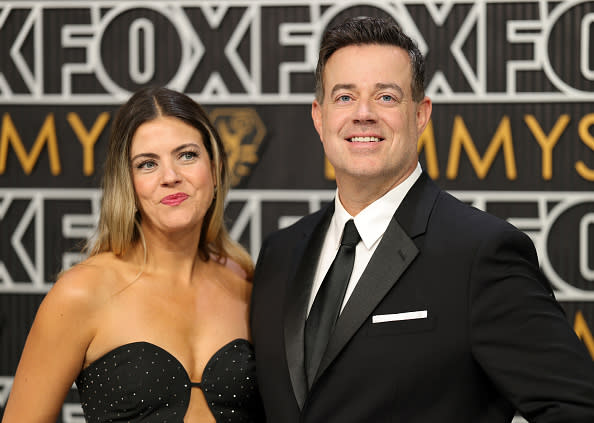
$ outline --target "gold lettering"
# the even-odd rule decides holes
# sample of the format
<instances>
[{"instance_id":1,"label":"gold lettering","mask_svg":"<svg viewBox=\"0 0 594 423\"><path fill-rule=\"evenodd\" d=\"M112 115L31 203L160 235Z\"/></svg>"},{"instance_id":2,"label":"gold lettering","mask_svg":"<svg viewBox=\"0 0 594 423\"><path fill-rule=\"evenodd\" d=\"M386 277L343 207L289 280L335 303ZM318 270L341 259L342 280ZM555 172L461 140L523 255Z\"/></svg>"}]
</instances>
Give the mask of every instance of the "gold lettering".
<instances>
[{"instance_id":1,"label":"gold lettering","mask_svg":"<svg viewBox=\"0 0 594 423\"><path fill-rule=\"evenodd\" d=\"M431 119L418 140L417 150L420 156L421 151L425 150L426 166L426 171L432 179L437 179L439 176L439 172L437 154L435 139L432 122Z\"/></svg>"},{"instance_id":2,"label":"gold lettering","mask_svg":"<svg viewBox=\"0 0 594 423\"><path fill-rule=\"evenodd\" d=\"M29 175L34 167L44 145L47 143L47 147L51 172L54 176L60 174L61 170L55 126L54 115L50 112L41 128L32 148L28 155L19 135L9 114L5 113L2 120L2 129L0 137L0 175L5 172L9 144L12 146L23 169L25 174Z\"/></svg>"},{"instance_id":3,"label":"gold lettering","mask_svg":"<svg viewBox=\"0 0 594 423\"><path fill-rule=\"evenodd\" d=\"M324 163L324 170L325 178L329 180L335 180L335 170L333 166L328 160L329 159L325 158Z\"/></svg>"},{"instance_id":4,"label":"gold lettering","mask_svg":"<svg viewBox=\"0 0 594 423\"><path fill-rule=\"evenodd\" d=\"M574 321L574 330L578 336L584 343L592 358L594 361L594 338L581 311L577 310Z\"/></svg>"},{"instance_id":5,"label":"gold lettering","mask_svg":"<svg viewBox=\"0 0 594 423\"><path fill-rule=\"evenodd\" d=\"M583 143L587 145L590 149L594 150L594 136L589 132L589 128L594 125L594 113L590 113L582 118L578 126L578 133ZM594 170L587 167L585 163L581 160L576 162L575 167L576 170L581 177L589 181L594 181Z\"/></svg>"},{"instance_id":6,"label":"gold lettering","mask_svg":"<svg viewBox=\"0 0 594 423\"><path fill-rule=\"evenodd\" d=\"M70 124L83 148L83 172L86 176L94 174L94 146L109 119L109 112L104 112L100 114L93 125L90 132L87 131L78 114L73 112L67 114L67 119Z\"/></svg>"},{"instance_id":7,"label":"gold lettering","mask_svg":"<svg viewBox=\"0 0 594 423\"><path fill-rule=\"evenodd\" d=\"M455 118L446 173L447 179L455 179L458 174L459 164L462 147L464 148L479 179L484 179L497 154L498 149L503 148L506 175L508 179L513 180L517 178L517 173L509 118L504 116L486 151L484 159L481 159L472 139L465 125L463 120L460 116L456 116Z\"/></svg>"},{"instance_id":8,"label":"gold lettering","mask_svg":"<svg viewBox=\"0 0 594 423\"><path fill-rule=\"evenodd\" d=\"M563 114L558 119L549 136L545 135L541 127L533 115L525 115L524 120L542 149L542 178L549 181L552 177L552 164L553 160L552 151L565 129L569 123L570 119L569 115Z\"/></svg>"}]
</instances>

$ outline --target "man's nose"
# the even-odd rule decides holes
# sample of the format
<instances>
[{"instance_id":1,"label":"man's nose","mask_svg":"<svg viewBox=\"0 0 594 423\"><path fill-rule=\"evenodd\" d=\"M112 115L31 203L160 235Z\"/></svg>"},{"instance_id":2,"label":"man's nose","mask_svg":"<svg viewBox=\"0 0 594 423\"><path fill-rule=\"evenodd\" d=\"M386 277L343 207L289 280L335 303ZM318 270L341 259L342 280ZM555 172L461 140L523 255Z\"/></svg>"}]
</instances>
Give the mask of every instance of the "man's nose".
<instances>
[{"instance_id":1,"label":"man's nose","mask_svg":"<svg viewBox=\"0 0 594 423\"><path fill-rule=\"evenodd\" d=\"M370 99L360 99L357 103L354 117L354 121L358 123L365 123L374 122L377 120L377 116L374 105L373 101Z\"/></svg>"}]
</instances>

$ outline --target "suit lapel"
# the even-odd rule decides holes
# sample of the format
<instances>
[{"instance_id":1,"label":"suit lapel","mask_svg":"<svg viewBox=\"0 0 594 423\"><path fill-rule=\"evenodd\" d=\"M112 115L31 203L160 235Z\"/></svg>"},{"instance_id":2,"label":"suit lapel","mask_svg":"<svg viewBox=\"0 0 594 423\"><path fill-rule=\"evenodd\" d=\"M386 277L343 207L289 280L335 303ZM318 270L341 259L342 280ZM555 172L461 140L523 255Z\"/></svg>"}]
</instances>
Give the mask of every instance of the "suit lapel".
<instances>
[{"instance_id":1,"label":"suit lapel","mask_svg":"<svg viewBox=\"0 0 594 423\"><path fill-rule=\"evenodd\" d=\"M341 314L322 361L316 379L321 375L337 356L349 340L361 326L417 255L419 250L400 226L393 218L382 239Z\"/></svg>"},{"instance_id":2,"label":"suit lapel","mask_svg":"<svg viewBox=\"0 0 594 423\"><path fill-rule=\"evenodd\" d=\"M340 352L398 280L420 251L411 239L425 232L430 213L440 189L423 173L408 193L392 219L378 246L341 314L324 356L321 362L316 379L321 375L336 358Z\"/></svg>"},{"instance_id":3,"label":"suit lapel","mask_svg":"<svg viewBox=\"0 0 594 423\"><path fill-rule=\"evenodd\" d=\"M286 358L293 388L299 407L302 408L308 391L304 367L304 329L311 289L324 238L333 214L334 208L333 202L316 215L312 216L314 219L307 226L294 250L295 266L289 273L290 283L288 287L285 304L284 331Z\"/></svg>"}]
</instances>

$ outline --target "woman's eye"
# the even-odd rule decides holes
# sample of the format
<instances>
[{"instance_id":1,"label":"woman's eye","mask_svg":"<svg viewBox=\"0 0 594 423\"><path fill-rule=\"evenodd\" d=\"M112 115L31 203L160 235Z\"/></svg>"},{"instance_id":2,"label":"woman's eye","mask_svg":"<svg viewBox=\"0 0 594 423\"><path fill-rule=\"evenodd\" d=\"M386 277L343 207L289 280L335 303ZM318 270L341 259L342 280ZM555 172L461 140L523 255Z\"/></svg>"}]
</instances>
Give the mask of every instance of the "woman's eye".
<instances>
[{"instance_id":1,"label":"woman's eye","mask_svg":"<svg viewBox=\"0 0 594 423\"><path fill-rule=\"evenodd\" d=\"M180 158L186 160L191 160L197 157L199 155L195 152L191 151L187 151L180 154Z\"/></svg>"},{"instance_id":2,"label":"woman's eye","mask_svg":"<svg viewBox=\"0 0 594 423\"><path fill-rule=\"evenodd\" d=\"M136 167L139 169L151 169L155 167L156 165L156 163L152 161L146 161L139 163Z\"/></svg>"}]
</instances>

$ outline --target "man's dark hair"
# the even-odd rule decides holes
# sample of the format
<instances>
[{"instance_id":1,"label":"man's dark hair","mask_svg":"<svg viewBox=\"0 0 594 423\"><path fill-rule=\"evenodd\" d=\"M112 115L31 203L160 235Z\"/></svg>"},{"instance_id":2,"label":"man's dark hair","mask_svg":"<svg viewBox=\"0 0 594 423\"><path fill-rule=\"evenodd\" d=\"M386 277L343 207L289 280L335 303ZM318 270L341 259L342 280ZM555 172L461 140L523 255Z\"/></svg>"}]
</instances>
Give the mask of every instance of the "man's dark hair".
<instances>
[{"instance_id":1,"label":"man's dark hair","mask_svg":"<svg viewBox=\"0 0 594 423\"><path fill-rule=\"evenodd\" d=\"M418 102L424 98L425 63L424 58L415 42L403 32L401 28L395 21L372 17L357 17L348 19L342 23L327 30L322 37L316 71L316 98L321 104L324 96L323 75L326 64L331 55L341 48L352 45L376 44L381 45L392 45L403 49L409 53L412 71L412 79L411 88L413 100Z\"/></svg>"}]
</instances>

